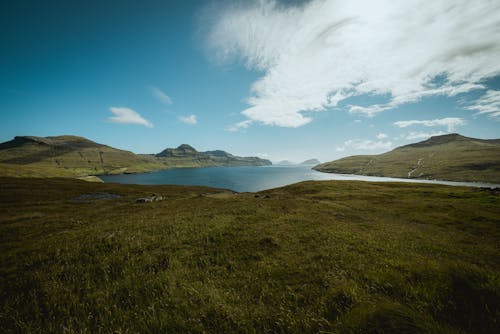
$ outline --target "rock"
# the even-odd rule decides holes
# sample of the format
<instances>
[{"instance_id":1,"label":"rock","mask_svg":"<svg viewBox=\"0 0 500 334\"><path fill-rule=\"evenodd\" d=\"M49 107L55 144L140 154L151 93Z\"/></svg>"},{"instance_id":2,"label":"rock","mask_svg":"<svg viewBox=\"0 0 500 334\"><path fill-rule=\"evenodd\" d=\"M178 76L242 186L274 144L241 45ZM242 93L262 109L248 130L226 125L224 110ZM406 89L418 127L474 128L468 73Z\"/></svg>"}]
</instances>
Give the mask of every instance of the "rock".
<instances>
[{"instance_id":1,"label":"rock","mask_svg":"<svg viewBox=\"0 0 500 334\"><path fill-rule=\"evenodd\" d=\"M159 196L155 194L152 195L147 197L145 197L136 199L137 204L138 203L142 203L157 202L164 200L164 198L163 196Z\"/></svg>"}]
</instances>

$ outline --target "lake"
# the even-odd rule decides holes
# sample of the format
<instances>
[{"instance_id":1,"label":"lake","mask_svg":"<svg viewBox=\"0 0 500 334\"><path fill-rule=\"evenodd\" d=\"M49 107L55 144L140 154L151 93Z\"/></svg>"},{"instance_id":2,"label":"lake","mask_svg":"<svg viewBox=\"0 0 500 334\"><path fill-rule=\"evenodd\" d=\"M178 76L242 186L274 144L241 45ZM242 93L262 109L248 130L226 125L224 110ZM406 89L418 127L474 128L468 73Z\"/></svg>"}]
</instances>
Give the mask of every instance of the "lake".
<instances>
[{"instance_id":1,"label":"lake","mask_svg":"<svg viewBox=\"0 0 500 334\"><path fill-rule=\"evenodd\" d=\"M172 184L179 185L197 185L228 189L239 192L252 192L279 187L306 180L353 180L387 182L391 181L406 182L432 183L459 186L490 187L489 188L499 187L500 185L484 183L419 180L379 177L324 173L310 169L312 166L250 166L246 167L217 167L195 168L184 168L163 170L149 173L98 176L105 182L131 184L156 185Z\"/></svg>"}]
</instances>

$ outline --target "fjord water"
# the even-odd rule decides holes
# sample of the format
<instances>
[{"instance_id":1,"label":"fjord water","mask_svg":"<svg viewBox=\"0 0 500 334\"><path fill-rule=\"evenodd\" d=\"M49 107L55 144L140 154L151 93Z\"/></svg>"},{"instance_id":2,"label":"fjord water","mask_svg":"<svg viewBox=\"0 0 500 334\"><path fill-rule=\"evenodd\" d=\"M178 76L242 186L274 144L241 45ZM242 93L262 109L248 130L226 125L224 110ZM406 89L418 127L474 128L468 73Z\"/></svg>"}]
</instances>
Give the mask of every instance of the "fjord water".
<instances>
[{"instance_id":1,"label":"fjord water","mask_svg":"<svg viewBox=\"0 0 500 334\"><path fill-rule=\"evenodd\" d=\"M336 174L319 172L311 169L312 166L250 166L246 167L217 167L195 168L184 168L164 170L148 173L99 176L104 182L132 184L155 185L173 184L178 185L194 185L228 189L239 192L252 192L279 187L306 180L355 180L385 182L393 181L398 182L410 182L431 183L462 186L487 187L492 188L500 185L483 183L404 179L355 175Z\"/></svg>"}]
</instances>

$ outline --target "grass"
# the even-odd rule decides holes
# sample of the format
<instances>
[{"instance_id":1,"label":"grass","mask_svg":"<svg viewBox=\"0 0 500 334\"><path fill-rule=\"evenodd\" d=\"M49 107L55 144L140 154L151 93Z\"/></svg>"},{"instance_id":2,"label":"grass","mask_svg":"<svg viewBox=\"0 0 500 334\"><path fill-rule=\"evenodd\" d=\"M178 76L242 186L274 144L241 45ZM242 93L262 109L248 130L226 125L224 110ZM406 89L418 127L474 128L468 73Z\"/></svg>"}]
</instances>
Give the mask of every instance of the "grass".
<instances>
[{"instance_id":1,"label":"grass","mask_svg":"<svg viewBox=\"0 0 500 334\"><path fill-rule=\"evenodd\" d=\"M306 182L258 193L232 194L226 191L201 187L116 185L84 182L79 180L2 178L0 182L0 327L4 333L32 332L103 333L169 332L215 333L498 333L500 329L500 198L497 191L433 185L339 181ZM114 193L120 198L77 201L78 195ZM135 199L153 194L164 196L165 201L136 204Z\"/></svg>"}]
</instances>

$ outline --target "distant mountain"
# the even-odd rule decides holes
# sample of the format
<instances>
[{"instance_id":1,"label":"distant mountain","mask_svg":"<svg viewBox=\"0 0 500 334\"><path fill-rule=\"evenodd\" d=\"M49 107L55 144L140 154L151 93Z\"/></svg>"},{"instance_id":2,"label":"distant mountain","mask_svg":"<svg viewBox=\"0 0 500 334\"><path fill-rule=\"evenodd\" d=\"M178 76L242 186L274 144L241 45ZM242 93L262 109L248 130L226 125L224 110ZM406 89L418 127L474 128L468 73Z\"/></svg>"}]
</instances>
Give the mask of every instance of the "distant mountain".
<instances>
[{"instance_id":1,"label":"distant mountain","mask_svg":"<svg viewBox=\"0 0 500 334\"><path fill-rule=\"evenodd\" d=\"M318 159L309 159L305 161L304 160L301 164L300 162L300 165L317 165L321 163Z\"/></svg>"},{"instance_id":2,"label":"distant mountain","mask_svg":"<svg viewBox=\"0 0 500 334\"><path fill-rule=\"evenodd\" d=\"M42 137L28 136L18 136L12 140L0 144L0 175L5 176L34 177L80 177L90 175L115 174L145 172L169 168L186 167L225 166L237 166L250 165L254 166L269 165L271 161L253 157L237 157L223 151L198 152L192 147L185 144L173 149L167 149L156 155L136 154L97 143L82 137L72 136Z\"/></svg>"},{"instance_id":3,"label":"distant mountain","mask_svg":"<svg viewBox=\"0 0 500 334\"><path fill-rule=\"evenodd\" d=\"M290 161L286 160L284 160L274 163L277 165L286 166L290 165L294 165L294 163Z\"/></svg>"},{"instance_id":4,"label":"distant mountain","mask_svg":"<svg viewBox=\"0 0 500 334\"><path fill-rule=\"evenodd\" d=\"M376 155L362 155L346 157L338 160L317 165L313 169L324 172L408 178L435 179L458 181L476 181L500 183L500 139L485 140L466 137L456 134L450 134L439 136L435 136L424 141L399 147L387 153Z\"/></svg>"},{"instance_id":5,"label":"distant mountain","mask_svg":"<svg viewBox=\"0 0 500 334\"><path fill-rule=\"evenodd\" d=\"M40 137L30 136L18 136L12 140L0 144L0 174L16 176L37 176L41 177L52 176L77 176L124 173L144 172L164 168L154 157L137 155L131 152L117 149L91 141L85 138L74 136Z\"/></svg>"},{"instance_id":6,"label":"distant mountain","mask_svg":"<svg viewBox=\"0 0 500 334\"><path fill-rule=\"evenodd\" d=\"M284 166L291 166L310 165L316 165L321 163L319 160L315 159L309 159L300 163L292 162L288 160L284 160L276 162L275 165Z\"/></svg>"},{"instance_id":7,"label":"distant mountain","mask_svg":"<svg viewBox=\"0 0 500 334\"><path fill-rule=\"evenodd\" d=\"M191 146L186 144L183 144L176 148L168 148L157 154L154 156L167 166L186 167L224 166L259 166L272 165L271 161L255 157L243 157L235 156L227 152L220 150L209 151L203 152L199 152Z\"/></svg>"}]
</instances>

